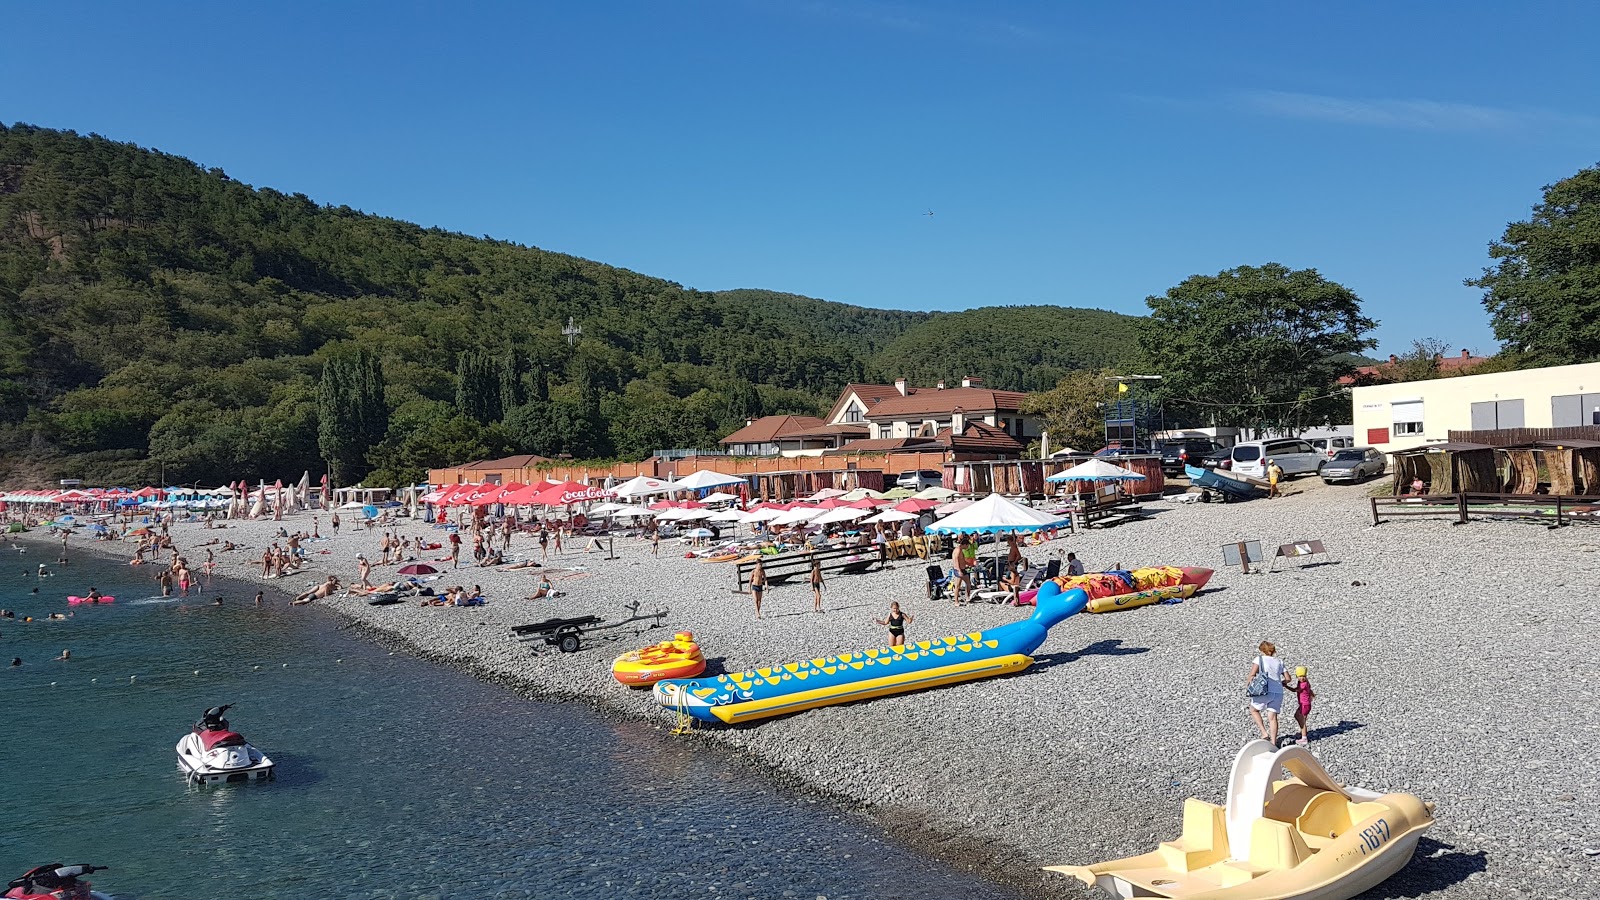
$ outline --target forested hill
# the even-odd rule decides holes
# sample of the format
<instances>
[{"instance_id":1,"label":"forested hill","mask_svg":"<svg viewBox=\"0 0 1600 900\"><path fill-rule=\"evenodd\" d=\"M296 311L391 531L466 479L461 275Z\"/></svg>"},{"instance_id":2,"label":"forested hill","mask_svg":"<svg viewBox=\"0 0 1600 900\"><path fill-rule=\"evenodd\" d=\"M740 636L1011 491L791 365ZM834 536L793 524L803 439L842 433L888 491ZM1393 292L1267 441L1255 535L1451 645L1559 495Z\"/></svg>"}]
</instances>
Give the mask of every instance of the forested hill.
<instances>
[{"instance_id":1,"label":"forested hill","mask_svg":"<svg viewBox=\"0 0 1600 900\"><path fill-rule=\"evenodd\" d=\"M404 478L431 464L505 452L639 457L658 447L705 446L748 416L824 408L844 382L907 375L920 378L984 375L994 387L1046 387L1041 369L1104 364L1108 336L1132 321L1109 313L1055 310L1094 323L1063 330L1041 307L991 310L996 317L1027 316L1008 329L977 315L875 310L760 290L706 292L575 257L422 227L237 182L182 158L96 137L19 125L0 129L0 450L8 460L28 459L36 473L118 481L211 481L319 470L317 386L325 361L368 350L381 361L389 430L366 457L378 479ZM492 416L457 390L482 388L470 375L487 359L511 374ZM575 347L561 333L569 317L583 329Z\"/></svg>"}]
</instances>

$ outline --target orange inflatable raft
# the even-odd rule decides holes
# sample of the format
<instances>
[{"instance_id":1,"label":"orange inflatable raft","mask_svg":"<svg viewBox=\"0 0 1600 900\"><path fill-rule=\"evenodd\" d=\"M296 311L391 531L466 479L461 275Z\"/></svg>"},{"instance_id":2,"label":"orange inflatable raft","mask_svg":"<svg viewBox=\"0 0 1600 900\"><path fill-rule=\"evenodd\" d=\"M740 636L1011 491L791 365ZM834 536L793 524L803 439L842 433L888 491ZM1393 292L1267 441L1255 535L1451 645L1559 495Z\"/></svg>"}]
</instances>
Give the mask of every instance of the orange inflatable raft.
<instances>
[{"instance_id":1,"label":"orange inflatable raft","mask_svg":"<svg viewBox=\"0 0 1600 900\"><path fill-rule=\"evenodd\" d=\"M612 673L616 680L631 687L646 687L664 679L693 677L702 674L706 667L706 661L691 632L676 632L673 639L621 655L613 662Z\"/></svg>"}]
</instances>

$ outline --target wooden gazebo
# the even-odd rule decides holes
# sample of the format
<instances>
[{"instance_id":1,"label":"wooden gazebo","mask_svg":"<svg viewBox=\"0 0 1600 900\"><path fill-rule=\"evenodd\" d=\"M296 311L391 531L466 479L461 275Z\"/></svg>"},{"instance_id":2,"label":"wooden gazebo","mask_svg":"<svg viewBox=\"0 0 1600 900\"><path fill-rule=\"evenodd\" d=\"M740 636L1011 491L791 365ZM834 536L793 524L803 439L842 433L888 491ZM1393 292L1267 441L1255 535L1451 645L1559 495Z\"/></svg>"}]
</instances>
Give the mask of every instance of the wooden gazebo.
<instances>
[{"instance_id":1,"label":"wooden gazebo","mask_svg":"<svg viewBox=\"0 0 1600 900\"><path fill-rule=\"evenodd\" d=\"M1463 492L1482 493L1501 493L1501 481L1494 448L1487 445L1462 442L1448 442L1394 452L1394 494L1399 495L1410 493L1410 483L1418 477L1426 484L1425 493L1435 495Z\"/></svg>"},{"instance_id":2,"label":"wooden gazebo","mask_svg":"<svg viewBox=\"0 0 1600 900\"><path fill-rule=\"evenodd\" d=\"M1600 440L1576 439L1538 441L1531 450L1542 458L1549 486L1548 494L1564 496L1587 496L1600 495Z\"/></svg>"}]
</instances>

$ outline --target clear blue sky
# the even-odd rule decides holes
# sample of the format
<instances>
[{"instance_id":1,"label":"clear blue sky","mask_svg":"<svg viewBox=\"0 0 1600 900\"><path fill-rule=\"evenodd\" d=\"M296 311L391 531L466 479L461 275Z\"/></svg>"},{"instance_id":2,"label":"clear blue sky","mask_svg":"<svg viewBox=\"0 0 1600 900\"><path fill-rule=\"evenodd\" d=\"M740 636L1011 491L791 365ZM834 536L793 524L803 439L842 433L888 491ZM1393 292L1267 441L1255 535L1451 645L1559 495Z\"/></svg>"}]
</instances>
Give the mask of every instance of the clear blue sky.
<instances>
[{"instance_id":1,"label":"clear blue sky","mask_svg":"<svg viewBox=\"0 0 1600 900\"><path fill-rule=\"evenodd\" d=\"M1600 18L1589 3L989 3L760 0L586 3L192 3L12 4L0 64L0 119L94 132L185 156L246 181L394 217L563 251L706 289L762 287L871 306L938 310L1007 303L1053 303L1143 313L1143 300L1194 274L1271 261L1315 269L1355 290L1380 322L1380 352L1401 352L1418 336L1489 352L1496 349L1476 291L1460 284L1487 264L1486 245L1538 201L1540 187L1600 161Z\"/></svg>"}]
</instances>

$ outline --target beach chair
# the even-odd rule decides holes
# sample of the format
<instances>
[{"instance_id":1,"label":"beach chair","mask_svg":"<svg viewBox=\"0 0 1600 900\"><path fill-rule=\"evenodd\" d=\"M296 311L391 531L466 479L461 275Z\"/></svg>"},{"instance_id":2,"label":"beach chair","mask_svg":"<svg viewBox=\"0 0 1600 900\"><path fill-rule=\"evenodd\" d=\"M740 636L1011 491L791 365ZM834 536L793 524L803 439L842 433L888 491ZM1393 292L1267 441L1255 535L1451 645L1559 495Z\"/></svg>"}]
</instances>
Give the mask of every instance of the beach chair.
<instances>
[{"instance_id":1,"label":"beach chair","mask_svg":"<svg viewBox=\"0 0 1600 900\"><path fill-rule=\"evenodd\" d=\"M1062 565L1062 560L1058 558L1049 560L1045 568L1044 580L1054 579L1060 576Z\"/></svg>"},{"instance_id":2,"label":"beach chair","mask_svg":"<svg viewBox=\"0 0 1600 900\"><path fill-rule=\"evenodd\" d=\"M945 571L941 565L930 565L926 568L928 581L927 592L930 600L940 600L944 598L945 591L951 583L953 576Z\"/></svg>"}]
</instances>

